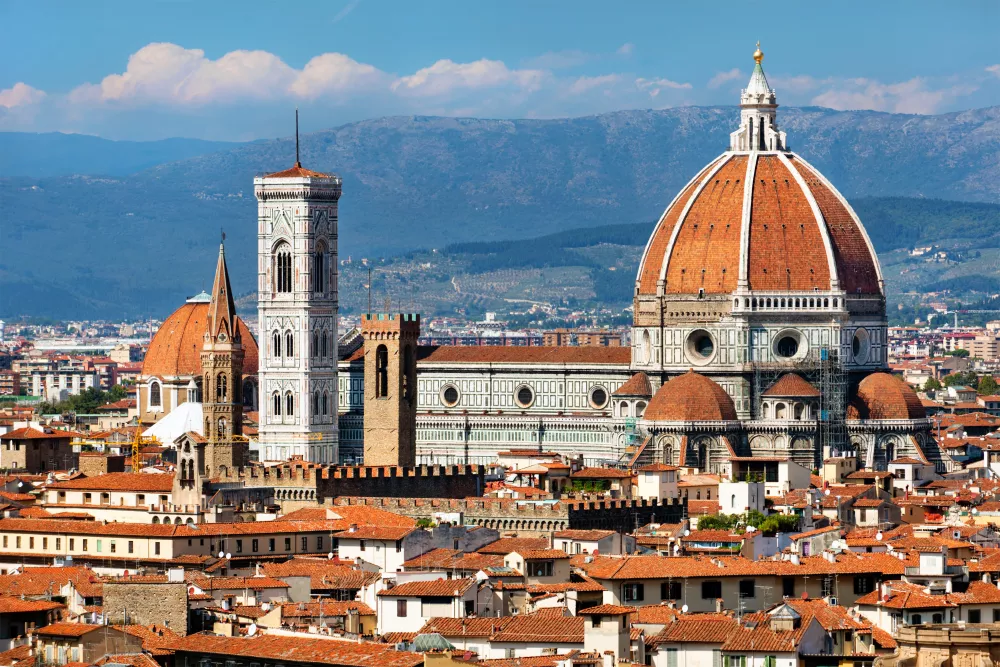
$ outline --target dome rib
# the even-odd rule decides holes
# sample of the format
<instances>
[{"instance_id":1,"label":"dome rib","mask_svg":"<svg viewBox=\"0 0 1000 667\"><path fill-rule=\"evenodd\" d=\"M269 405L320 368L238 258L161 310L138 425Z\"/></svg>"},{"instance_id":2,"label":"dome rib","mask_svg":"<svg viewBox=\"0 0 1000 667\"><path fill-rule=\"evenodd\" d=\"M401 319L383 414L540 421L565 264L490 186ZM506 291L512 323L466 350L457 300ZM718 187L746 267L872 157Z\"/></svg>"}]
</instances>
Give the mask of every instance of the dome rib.
<instances>
[{"instance_id":1,"label":"dome rib","mask_svg":"<svg viewBox=\"0 0 1000 667\"><path fill-rule=\"evenodd\" d=\"M840 289L840 278L835 255L828 225L824 216L814 195L804 179L797 169L793 168L791 161L785 153L778 152L778 158L788 173L792 175L808 202L821 237L827 255L830 284L830 288L836 290Z\"/></svg>"},{"instance_id":2,"label":"dome rib","mask_svg":"<svg viewBox=\"0 0 1000 667\"><path fill-rule=\"evenodd\" d=\"M661 272L667 293L697 293L702 288L706 294L728 293L735 290L739 275L741 226L744 192L739 186L745 180L747 156L730 154L703 182L698 191L693 195L675 228L672 242L667 252Z\"/></svg>"},{"instance_id":3,"label":"dome rib","mask_svg":"<svg viewBox=\"0 0 1000 667\"><path fill-rule=\"evenodd\" d=\"M648 240L641 259L637 276L637 288L640 293L656 293L657 281L662 280L664 259L667 255L667 250L672 242L675 228L687 203L707 173L711 172L726 155L717 158L697 173L674 198L664 211L656 227ZM646 260L659 257L659 263L654 263Z\"/></svg>"},{"instance_id":4,"label":"dome rib","mask_svg":"<svg viewBox=\"0 0 1000 667\"><path fill-rule=\"evenodd\" d=\"M703 421L737 421L738 417L733 400L723 388L711 379L692 370L684 374L671 379L659 388L649 403L644 414L644 419L651 421L680 422Z\"/></svg>"}]
</instances>

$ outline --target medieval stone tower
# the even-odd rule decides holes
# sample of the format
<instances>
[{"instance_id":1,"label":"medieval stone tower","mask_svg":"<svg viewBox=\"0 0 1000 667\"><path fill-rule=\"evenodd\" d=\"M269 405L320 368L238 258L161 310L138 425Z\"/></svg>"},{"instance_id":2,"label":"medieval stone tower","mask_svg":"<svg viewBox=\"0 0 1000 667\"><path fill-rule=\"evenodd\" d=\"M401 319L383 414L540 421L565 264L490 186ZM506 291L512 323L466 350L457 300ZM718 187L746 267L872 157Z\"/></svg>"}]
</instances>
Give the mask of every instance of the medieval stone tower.
<instances>
[{"instance_id":1,"label":"medieval stone tower","mask_svg":"<svg viewBox=\"0 0 1000 667\"><path fill-rule=\"evenodd\" d=\"M316 463L338 463L337 360L337 243L338 203L341 193L341 178L305 169L297 159L294 168L254 179L258 205L258 316L261 345L259 364L260 400L260 446L264 460L278 460L296 457Z\"/></svg>"},{"instance_id":2,"label":"medieval stone tower","mask_svg":"<svg viewBox=\"0 0 1000 667\"><path fill-rule=\"evenodd\" d=\"M204 458L204 473L209 477L221 470L231 470L244 464L246 445L242 438L242 417L243 413L242 376L244 353L223 247L221 244L208 312L208 326L201 355L203 386L203 402L204 434L207 441Z\"/></svg>"},{"instance_id":3,"label":"medieval stone tower","mask_svg":"<svg viewBox=\"0 0 1000 667\"><path fill-rule=\"evenodd\" d=\"M364 465L369 466L414 466L416 461L416 417L417 401L416 356L420 327L419 314L365 314L362 321L362 334L364 338Z\"/></svg>"}]
</instances>

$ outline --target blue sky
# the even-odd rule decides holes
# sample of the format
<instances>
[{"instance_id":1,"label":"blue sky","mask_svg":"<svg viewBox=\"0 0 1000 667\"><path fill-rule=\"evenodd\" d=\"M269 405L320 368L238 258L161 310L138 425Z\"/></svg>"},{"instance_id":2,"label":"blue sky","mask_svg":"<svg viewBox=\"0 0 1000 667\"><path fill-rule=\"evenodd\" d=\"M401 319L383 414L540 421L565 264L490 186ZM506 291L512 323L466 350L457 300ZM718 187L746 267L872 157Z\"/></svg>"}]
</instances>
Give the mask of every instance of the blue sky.
<instances>
[{"instance_id":1,"label":"blue sky","mask_svg":"<svg viewBox=\"0 0 1000 667\"><path fill-rule=\"evenodd\" d=\"M733 103L749 75L754 41L761 40L766 71L783 104L927 114L1000 104L1000 2L946 3L916 1L720 3L545 1L383 2L348 0L301 3L199 1L139 2L42 2L0 2L0 22L8 27L0 51L0 130L82 132L118 139L154 139L172 136L241 140L287 135L291 107L300 106L306 131L388 114L432 114L545 118L591 114L621 109Z\"/></svg>"}]
</instances>

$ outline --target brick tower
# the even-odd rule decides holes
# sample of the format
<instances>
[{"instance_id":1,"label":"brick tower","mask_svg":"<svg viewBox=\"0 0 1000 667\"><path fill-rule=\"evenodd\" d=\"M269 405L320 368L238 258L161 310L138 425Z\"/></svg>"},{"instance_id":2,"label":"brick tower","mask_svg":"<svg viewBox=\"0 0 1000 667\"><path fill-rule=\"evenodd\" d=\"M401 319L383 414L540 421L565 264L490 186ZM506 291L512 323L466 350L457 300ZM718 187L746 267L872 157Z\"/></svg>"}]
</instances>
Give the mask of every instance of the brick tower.
<instances>
[{"instance_id":1,"label":"brick tower","mask_svg":"<svg viewBox=\"0 0 1000 667\"><path fill-rule=\"evenodd\" d=\"M419 314L367 314L362 317L362 333L364 340L364 465L384 465L414 466L416 461L416 358L420 325Z\"/></svg>"},{"instance_id":2,"label":"brick tower","mask_svg":"<svg viewBox=\"0 0 1000 667\"><path fill-rule=\"evenodd\" d=\"M208 314L208 326L201 355L203 382L203 399L204 435L207 440L204 459L204 472L209 478L222 468L229 470L243 465L245 444L242 438L242 373L244 354L223 248L221 244Z\"/></svg>"}]
</instances>

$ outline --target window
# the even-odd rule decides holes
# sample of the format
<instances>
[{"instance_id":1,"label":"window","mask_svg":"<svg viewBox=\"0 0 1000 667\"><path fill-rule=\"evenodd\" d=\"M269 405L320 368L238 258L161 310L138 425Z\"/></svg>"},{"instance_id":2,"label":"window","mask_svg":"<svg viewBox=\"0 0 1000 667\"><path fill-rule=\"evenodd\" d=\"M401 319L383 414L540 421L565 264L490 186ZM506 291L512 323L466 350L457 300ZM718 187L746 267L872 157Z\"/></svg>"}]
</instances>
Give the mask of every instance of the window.
<instances>
[{"instance_id":1,"label":"window","mask_svg":"<svg viewBox=\"0 0 1000 667\"><path fill-rule=\"evenodd\" d=\"M292 392L286 392L285 401L285 414L290 417L294 415L294 398Z\"/></svg>"},{"instance_id":2,"label":"window","mask_svg":"<svg viewBox=\"0 0 1000 667\"><path fill-rule=\"evenodd\" d=\"M217 375L216 386L216 402L221 403L226 403L228 394L227 389L227 377L222 373Z\"/></svg>"},{"instance_id":3,"label":"window","mask_svg":"<svg viewBox=\"0 0 1000 667\"><path fill-rule=\"evenodd\" d=\"M294 356L294 337L291 331L286 332L285 339L285 355L290 358Z\"/></svg>"},{"instance_id":4,"label":"window","mask_svg":"<svg viewBox=\"0 0 1000 667\"><path fill-rule=\"evenodd\" d=\"M937 624L939 624L943 622L943 615L939 613L936 613L932 615L932 623Z\"/></svg>"},{"instance_id":5,"label":"window","mask_svg":"<svg viewBox=\"0 0 1000 667\"><path fill-rule=\"evenodd\" d=\"M995 623L1000 623L1000 609L993 609L992 615L994 624Z\"/></svg>"},{"instance_id":6,"label":"window","mask_svg":"<svg viewBox=\"0 0 1000 667\"><path fill-rule=\"evenodd\" d=\"M312 400L312 412L314 416L319 414L319 391L314 392Z\"/></svg>"},{"instance_id":7,"label":"window","mask_svg":"<svg viewBox=\"0 0 1000 667\"><path fill-rule=\"evenodd\" d=\"M252 539L252 552L256 553L257 552L259 551L259 543L258 539Z\"/></svg>"},{"instance_id":8,"label":"window","mask_svg":"<svg viewBox=\"0 0 1000 667\"><path fill-rule=\"evenodd\" d=\"M149 407L162 407L161 387L159 382L154 381L149 384Z\"/></svg>"},{"instance_id":9,"label":"window","mask_svg":"<svg viewBox=\"0 0 1000 667\"><path fill-rule=\"evenodd\" d=\"M321 398L321 411L324 416L328 414L328 395L325 390Z\"/></svg>"},{"instance_id":10,"label":"window","mask_svg":"<svg viewBox=\"0 0 1000 667\"><path fill-rule=\"evenodd\" d=\"M272 335L272 356L276 358L281 358L281 344L280 335L276 330Z\"/></svg>"},{"instance_id":11,"label":"window","mask_svg":"<svg viewBox=\"0 0 1000 667\"><path fill-rule=\"evenodd\" d=\"M784 597L795 597L795 577L783 577L782 582L782 593Z\"/></svg>"},{"instance_id":12,"label":"window","mask_svg":"<svg viewBox=\"0 0 1000 667\"><path fill-rule=\"evenodd\" d=\"M72 552L75 548L75 538L70 538L69 541L69 551L71 551ZM6 537L4 540L4 546L6 546Z\"/></svg>"},{"instance_id":13,"label":"window","mask_svg":"<svg viewBox=\"0 0 1000 667\"><path fill-rule=\"evenodd\" d=\"M48 538L43 536L42 541L42 549L44 550L48 550Z\"/></svg>"},{"instance_id":14,"label":"window","mask_svg":"<svg viewBox=\"0 0 1000 667\"><path fill-rule=\"evenodd\" d=\"M326 358L328 355L328 337L324 334L320 336L321 357Z\"/></svg>"},{"instance_id":15,"label":"window","mask_svg":"<svg viewBox=\"0 0 1000 667\"><path fill-rule=\"evenodd\" d=\"M273 416L281 416L281 399L279 393L275 392L272 397L272 412Z\"/></svg>"},{"instance_id":16,"label":"window","mask_svg":"<svg viewBox=\"0 0 1000 667\"><path fill-rule=\"evenodd\" d=\"M292 290L292 258L290 246L286 243L282 243L275 249L275 262L274 266L275 274L275 290L279 293L290 293Z\"/></svg>"},{"instance_id":17,"label":"window","mask_svg":"<svg viewBox=\"0 0 1000 667\"><path fill-rule=\"evenodd\" d=\"M677 667L678 661L678 649L674 648L668 648L666 651L666 657L667 667Z\"/></svg>"},{"instance_id":18,"label":"window","mask_svg":"<svg viewBox=\"0 0 1000 667\"><path fill-rule=\"evenodd\" d=\"M874 588L874 575L858 575L854 577L854 593L859 595L871 592Z\"/></svg>"},{"instance_id":19,"label":"window","mask_svg":"<svg viewBox=\"0 0 1000 667\"><path fill-rule=\"evenodd\" d=\"M236 542L236 552L240 554L243 550L243 544L241 539L237 539Z\"/></svg>"},{"instance_id":20,"label":"window","mask_svg":"<svg viewBox=\"0 0 1000 667\"><path fill-rule=\"evenodd\" d=\"M920 614L912 614L911 617L911 623L914 624L918 625L922 623L922 618Z\"/></svg>"},{"instance_id":21,"label":"window","mask_svg":"<svg viewBox=\"0 0 1000 667\"><path fill-rule=\"evenodd\" d=\"M534 393L531 387L523 385L516 390L515 397L516 402L520 407L525 408L531 407L534 400Z\"/></svg>"},{"instance_id":22,"label":"window","mask_svg":"<svg viewBox=\"0 0 1000 667\"><path fill-rule=\"evenodd\" d=\"M22 540L21 536L16 536L16 548L20 549Z\"/></svg>"},{"instance_id":23,"label":"window","mask_svg":"<svg viewBox=\"0 0 1000 667\"><path fill-rule=\"evenodd\" d=\"M376 350L375 357L376 398L386 398L388 395L388 351L386 345L379 345Z\"/></svg>"},{"instance_id":24,"label":"window","mask_svg":"<svg viewBox=\"0 0 1000 667\"><path fill-rule=\"evenodd\" d=\"M366 544L365 540L359 540L359 550L361 551L365 551L366 549Z\"/></svg>"},{"instance_id":25,"label":"window","mask_svg":"<svg viewBox=\"0 0 1000 667\"><path fill-rule=\"evenodd\" d=\"M316 546L317 550L321 551L323 548L323 536L317 536L316 541Z\"/></svg>"},{"instance_id":26,"label":"window","mask_svg":"<svg viewBox=\"0 0 1000 667\"><path fill-rule=\"evenodd\" d=\"M88 550L88 540L83 538L82 543L82 548L83 552Z\"/></svg>"},{"instance_id":27,"label":"window","mask_svg":"<svg viewBox=\"0 0 1000 667\"><path fill-rule=\"evenodd\" d=\"M301 539L301 550L304 552L308 550L307 541L308 540L307 536L302 536Z\"/></svg>"},{"instance_id":28,"label":"window","mask_svg":"<svg viewBox=\"0 0 1000 667\"><path fill-rule=\"evenodd\" d=\"M395 549L396 553L400 553L402 550L402 541L400 540L396 540L395 545Z\"/></svg>"},{"instance_id":29,"label":"window","mask_svg":"<svg viewBox=\"0 0 1000 667\"><path fill-rule=\"evenodd\" d=\"M717 599L722 597L722 586L720 581L702 581L702 599Z\"/></svg>"},{"instance_id":30,"label":"window","mask_svg":"<svg viewBox=\"0 0 1000 667\"><path fill-rule=\"evenodd\" d=\"M827 575L821 579L821 597L826 597L834 595L834 580L833 576Z\"/></svg>"},{"instance_id":31,"label":"window","mask_svg":"<svg viewBox=\"0 0 1000 667\"><path fill-rule=\"evenodd\" d=\"M269 538L269 551L274 553L275 549L275 538Z\"/></svg>"},{"instance_id":32,"label":"window","mask_svg":"<svg viewBox=\"0 0 1000 667\"><path fill-rule=\"evenodd\" d=\"M968 611L968 622L974 624L981 623L981 611L977 609L973 609Z\"/></svg>"},{"instance_id":33,"label":"window","mask_svg":"<svg viewBox=\"0 0 1000 667\"><path fill-rule=\"evenodd\" d=\"M776 656L772 655L764 656L763 667L776 667Z\"/></svg>"},{"instance_id":34,"label":"window","mask_svg":"<svg viewBox=\"0 0 1000 667\"><path fill-rule=\"evenodd\" d=\"M644 584L640 583L627 583L623 585L623 596L626 602L642 601L644 598Z\"/></svg>"},{"instance_id":35,"label":"window","mask_svg":"<svg viewBox=\"0 0 1000 667\"><path fill-rule=\"evenodd\" d=\"M154 555L160 555L161 551L160 550L160 543L158 542L154 542Z\"/></svg>"},{"instance_id":36,"label":"window","mask_svg":"<svg viewBox=\"0 0 1000 667\"><path fill-rule=\"evenodd\" d=\"M128 542L128 553L130 554L134 553L134 542L130 540Z\"/></svg>"},{"instance_id":37,"label":"window","mask_svg":"<svg viewBox=\"0 0 1000 667\"><path fill-rule=\"evenodd\" d=\"M534 561L526 563L529 576L540 577L548 577L553 575L553 561L549 560L542 561Z\"/></svg>"},{"instance_id":38,"label":"window","mask_svg":"<svg viewBox=\"0 0 1000 667\"><path fill-rule=\"evenodd\" d=\"M397 600L397 605L396 616L399 618L403 618L407 616L407 600L403 599Z\"/></svg>"},{"instance_id":39,"label":"window","mask_svg":"<svg viewBox=\"0 0 1000 667\"><path fill-rule=\"evenodd\" d=\"M29 538L29 549L33 551L35 543L35 538L31 535Z\"/></svg>"},{"instance_id":40,"label":"window","mask_svg":"<svg viewBox=\"0 0 1000 667\"><path fill-rule=\"evenodd\" d=\"M284 547L285 551L290 551L292 547L291 541L291 537L286 537L284 540Z\"/></svg>"},{"instance_id":41,"label":"window","mask_svg":"<svg viewBox=\"0 0 1000 667\"><path fill-rule=\"evenodd\" d=\"M320 243L317 247L314 257L313 276L314 292L320 293L326 291L326 247Z\"/></svg>"},{"instance_id":42,"label":"window","mask_svg":"<svg viewBox=\"0 0 1000 667\"><path fill-rule=\"evenodd\" d=\"M744 579L739 582L739 598L755 598L755 580L751 579Z\"/></svg>"},{"instance_id":43,"label":"window","mask_svg":"<svg viewBox=\"0 0 1000 667\"><path fill-rule=\"evenodd\" d=\"M662 600L680 600L682 597L681 582L663 582L661 585L661 591L660 596Z\"/></svg>"},{"instance_id":44,"label":"window","mask_svg":"<svg viewBox=\"0 0 1000 667\"><path fill-rule=\"evenodd\" d=\"M602 622L602 616L598 615L593 615L592 618L592 627L597 628L601 626Z\"/></svg>"}]
</instances>

